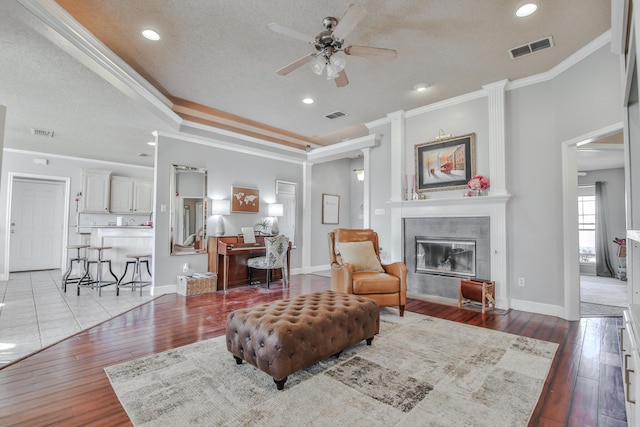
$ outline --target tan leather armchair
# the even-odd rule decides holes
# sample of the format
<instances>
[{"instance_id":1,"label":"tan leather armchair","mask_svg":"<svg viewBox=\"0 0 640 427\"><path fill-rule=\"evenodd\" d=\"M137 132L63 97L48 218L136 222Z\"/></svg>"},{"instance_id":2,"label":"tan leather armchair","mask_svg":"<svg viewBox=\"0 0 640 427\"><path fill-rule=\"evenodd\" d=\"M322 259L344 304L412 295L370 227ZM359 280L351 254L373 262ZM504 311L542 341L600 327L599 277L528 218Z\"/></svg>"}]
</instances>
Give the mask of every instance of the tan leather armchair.
<instances>
[{"instance_id":1,"label":"tan leather armchair","mask_svg":"<svg viewBox=\"0 0 640 427\"><path fill-rule=\"evenodd\" d=\"M349 294L356 294L376 300L380 306L398 306L401 317L403 316L406 303L406 265L402 262L396 262L388 265L380 264L384 271L379 272L371 271L357 271L352 264L344 263L338 245L339 243L371 241L379 263L379 251L378 236L376 232L370 229L350 229L338 228L328 234L331 269L331 286L332 290Z\"/></svg>"}]
</instances>

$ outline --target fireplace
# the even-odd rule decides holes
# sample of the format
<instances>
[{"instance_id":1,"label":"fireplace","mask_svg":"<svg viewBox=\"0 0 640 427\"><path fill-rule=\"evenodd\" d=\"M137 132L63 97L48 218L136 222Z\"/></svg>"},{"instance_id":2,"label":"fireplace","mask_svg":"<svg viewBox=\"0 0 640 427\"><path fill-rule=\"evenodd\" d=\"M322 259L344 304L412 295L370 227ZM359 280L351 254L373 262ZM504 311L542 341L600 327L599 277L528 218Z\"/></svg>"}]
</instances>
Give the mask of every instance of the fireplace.
<instances>
[{"instance_id":1,"label":"fireplace","mask_svg":"<svg viewBox=\"0 0 640 427\"><path fill-rule=\"evenodd\" d=\"M491 267L490 218L485 216L467 217L454 216L442 217L404 218L404 259L407 269L407 292L457 299L460 278L477 278L492 281Z\"/></svg>"},{"instance_id":2,"label":"fireplace","mask_svg":"<svg viewBox=\"0 0 640 427\"><path fill-rule=\"evenodd\" d=\"M416 252L416 260L415 264L417 273L421 273L434 274L457 277L476 277L476 241L467 239L432 239L425 237L415 236Z\"/></svg>"}]
</instances>

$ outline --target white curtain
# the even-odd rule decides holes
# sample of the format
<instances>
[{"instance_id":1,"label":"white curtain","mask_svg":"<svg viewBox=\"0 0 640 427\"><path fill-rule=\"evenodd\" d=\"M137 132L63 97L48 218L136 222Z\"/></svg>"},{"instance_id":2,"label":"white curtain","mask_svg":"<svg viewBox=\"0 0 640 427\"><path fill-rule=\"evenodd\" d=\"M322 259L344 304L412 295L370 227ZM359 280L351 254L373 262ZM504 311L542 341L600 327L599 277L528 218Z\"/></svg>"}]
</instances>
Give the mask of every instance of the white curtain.
<instances>
[{"instance_id":1,"label":"white curtain","mask_svg":"<svg viewBox=\"0 0 640 427\"><path fill-rule=\"evenodd\" d=\"M603 183L598 180L595 184L596 220L596 272L597 276L608 277L614 277L614 271L611 264L608 245L608 240L606 226L606 204L604 196L604 192Z\"/></svg>"}]
</instances>

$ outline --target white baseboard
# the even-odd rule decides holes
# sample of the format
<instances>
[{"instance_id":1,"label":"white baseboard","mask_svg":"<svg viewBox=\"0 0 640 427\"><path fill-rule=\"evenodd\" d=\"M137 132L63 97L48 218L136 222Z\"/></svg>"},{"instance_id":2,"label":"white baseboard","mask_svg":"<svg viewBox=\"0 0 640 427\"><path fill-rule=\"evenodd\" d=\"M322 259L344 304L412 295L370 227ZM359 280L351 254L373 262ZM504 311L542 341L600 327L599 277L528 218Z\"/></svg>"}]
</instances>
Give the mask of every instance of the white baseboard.
<instances>
[{"instance_id":1,"label":"white baseboard","mask_svg":"<svg viewBox=\"0 0 640 427\"><path fill-rule=\"evenodd\" d=\"M150 295L155 296L159 296L164 294L175 293L177 292L177 284L172 284L174 285L169 285L153 286L150 291Z\"/></svg>"},{"instance_id":2,"label":"white baseboard","mask_svg":"<svg viewBox=\"0 0 640 427\"><path fill-rule=\"evenodd\" d=\"M565 307L523 300L511 299L510 302L510 307L511 309L558 317L567 320L566 315L566 311Z\"/></svg>"}]
</instances>

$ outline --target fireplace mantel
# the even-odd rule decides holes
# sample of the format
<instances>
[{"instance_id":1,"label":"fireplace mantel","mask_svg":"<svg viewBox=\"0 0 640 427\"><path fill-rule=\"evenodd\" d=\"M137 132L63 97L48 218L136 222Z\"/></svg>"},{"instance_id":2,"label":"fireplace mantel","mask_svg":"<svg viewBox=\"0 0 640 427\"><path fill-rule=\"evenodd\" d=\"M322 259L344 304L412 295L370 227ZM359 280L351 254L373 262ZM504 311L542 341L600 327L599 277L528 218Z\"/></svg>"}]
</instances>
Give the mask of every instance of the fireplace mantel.
<instances>
[{"instance_id":1,"label":"fireplace mantel","mask_svg":"<svg viewBox=\"0 0 640 427\"><path fill-rule=\"evenodd\" d=\"M507 194L470 197L438 198L404 201L390 201L386 204L391 208L392 228L391 232L392 252L395 258L404 259L404 249L403 219L410 218L445 217L490 217L491 279L496 282L496 300L498 308L509 309L508 288L507 257L507 221L506 208L511 196Z\"/></svg>"}]
</instances>

